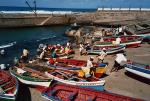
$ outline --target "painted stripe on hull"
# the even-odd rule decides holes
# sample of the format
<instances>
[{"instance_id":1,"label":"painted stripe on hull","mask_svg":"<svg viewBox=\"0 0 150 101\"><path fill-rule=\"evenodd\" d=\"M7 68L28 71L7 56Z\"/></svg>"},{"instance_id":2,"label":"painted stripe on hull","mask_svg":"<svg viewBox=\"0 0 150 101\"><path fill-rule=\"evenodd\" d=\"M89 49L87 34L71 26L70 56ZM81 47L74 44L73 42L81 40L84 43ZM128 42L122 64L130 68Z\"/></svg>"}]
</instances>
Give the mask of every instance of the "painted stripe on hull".
<instances>
[{"instance_id":1,"label":"painted stripe on hull","mask_svg":"<svg viewBox=\"0 0 150 101\"><path fill-rule=\"evenodd\" d=\"M137 71L138 70L131 69L127 67L125 67L125 70L138 75L146 78L150 79L150 74L147 74L143 72Z\"/></svg>"}]
</instances>

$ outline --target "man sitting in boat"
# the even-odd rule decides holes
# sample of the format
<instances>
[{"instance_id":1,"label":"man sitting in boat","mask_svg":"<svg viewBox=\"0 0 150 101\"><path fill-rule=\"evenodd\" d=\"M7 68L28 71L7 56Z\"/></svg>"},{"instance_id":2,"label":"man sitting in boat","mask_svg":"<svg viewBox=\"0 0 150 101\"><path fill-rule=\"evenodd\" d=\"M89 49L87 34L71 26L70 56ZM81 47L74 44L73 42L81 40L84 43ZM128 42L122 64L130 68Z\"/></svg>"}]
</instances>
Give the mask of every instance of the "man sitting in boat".
<instances>
[{"instance_id":1,"label":"man sitting in boat","mask_svg":"<svg viewBox=\"0 0 150 101\"><path fill-rule=\"evenodd\" d=\"M85 73L85 77L87 78L91 76L92 75L94 70L93 67L93 63L92 63L94 59L94 57L90 57L90 60L87 60L87 66L85 67L81 67L84 73Z\"/></svg>"},{"instance_id":2,"label":"man sitting in boat","mask_svg":"<svg viewBox=\"0 0 150 101\"><path fill-rule=\"evenodd\" d=\"M51 55L52 55L52 58L57 58L58 57L56 53L57 50L55 48L54 50Z\"/></svg>"},{"instance_id":3,"label":"man sitting in boat","mask_svg":"<svg viewBox=\"0 0 150 101\"><path fill-rule=\"evenodd\" d=\"M101 63L99 62L103 63L105 56L106 58L107 53L106 52L106 48L103 48L99 55L98 56L98 63Z\"/></svg>"}]
</instances>

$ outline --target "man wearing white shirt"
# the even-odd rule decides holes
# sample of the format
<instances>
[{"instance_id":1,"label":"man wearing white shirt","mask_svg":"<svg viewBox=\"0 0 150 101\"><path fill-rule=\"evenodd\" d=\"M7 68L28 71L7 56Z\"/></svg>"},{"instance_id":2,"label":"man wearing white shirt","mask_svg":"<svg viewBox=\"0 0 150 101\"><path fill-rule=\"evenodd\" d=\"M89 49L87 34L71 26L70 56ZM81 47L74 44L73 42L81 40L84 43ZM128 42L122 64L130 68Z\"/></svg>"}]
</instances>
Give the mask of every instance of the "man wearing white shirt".
<instances>
[{"instance_id":1,"label":"man wearing white shirt","mask_svg":"<svg viewBox=\"0 0 150 101\"><path fill-rule=\"evenodd\" d=\"M126 62L127 60L125 56L121 53L117 54L116 53L116 57L114 65L110 72L117 71L118 71L119 67L120 67L122 62Z\"/></svg>"}]
</instances>

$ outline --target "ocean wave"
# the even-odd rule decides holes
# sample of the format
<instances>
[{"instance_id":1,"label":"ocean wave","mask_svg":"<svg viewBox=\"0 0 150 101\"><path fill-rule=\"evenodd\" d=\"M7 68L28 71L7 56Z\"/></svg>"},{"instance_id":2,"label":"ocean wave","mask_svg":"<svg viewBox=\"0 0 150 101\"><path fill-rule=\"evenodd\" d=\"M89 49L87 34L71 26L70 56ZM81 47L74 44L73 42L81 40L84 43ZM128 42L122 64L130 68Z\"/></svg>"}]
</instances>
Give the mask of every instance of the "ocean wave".
<instances>
[{"instance_id":1,"label":"ocean wave","mask_svg":"<svg viewBox=\"0 0 150 101\"><path fill-rule=\"evenodd\" d=\"M37 10L36 13L39 14L63 14L61 15L66 14L80 13L80 12L66 11L51 11L41 10ZM17 13L20 14L18 13L23 14L34 14L34 11L0 11L0 13L11 14Z\"/></svg>"},{"instance_id":2,"label":"ocean wave","mask_svg":"<svg viewBox=\"0 0 150 101\"><path fill-rule=\"evenodd\" d=\"M42 39L36 40L38 42L51 39L57 37L55 35L51 37L40 38Z\"/></svg>"},{"instance_id":3,"label":"ocean wave","mask_svg":"<svg viewBox=\"0 0 150 101\"><path fill-rule=\"evenodd\" d=\"M3 45L0 46L0 49L5 48L11 47L15 45L16 43L17 42L14 42L10 43Z\"/></svg>"}]
</instances>

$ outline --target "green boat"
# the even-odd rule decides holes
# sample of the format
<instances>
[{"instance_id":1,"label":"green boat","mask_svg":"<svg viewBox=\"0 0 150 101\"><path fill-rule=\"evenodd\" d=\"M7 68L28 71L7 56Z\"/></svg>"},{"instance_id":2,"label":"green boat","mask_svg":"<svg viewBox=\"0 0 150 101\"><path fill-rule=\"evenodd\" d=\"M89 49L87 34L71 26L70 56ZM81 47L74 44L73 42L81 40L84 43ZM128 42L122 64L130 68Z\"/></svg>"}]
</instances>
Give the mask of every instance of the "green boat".
<instances>
[{"instance_id":1,"label":"green boat","mask_svg":"<svg viewBox=\"0 0 150 101\"><path fill-rule=\"evenodd\" d=\"M13 67L11 68L10 69L10 73L14 76L21 82L25 84L36 86L45 87L49 87L49 86L52 81L53 80L49 78L44 74L39 71L33 70L32 68L22 67L24 68Z\"/></svg>"}]
</instances>

